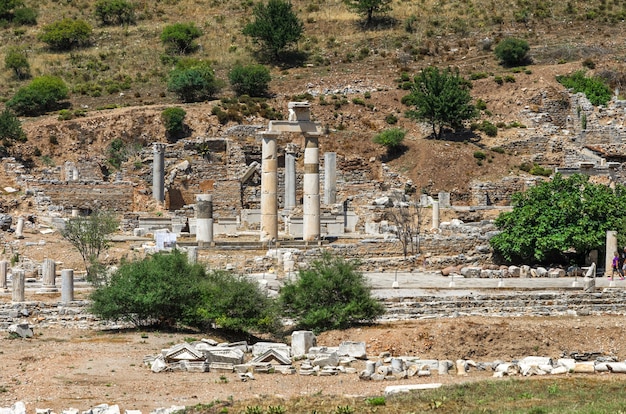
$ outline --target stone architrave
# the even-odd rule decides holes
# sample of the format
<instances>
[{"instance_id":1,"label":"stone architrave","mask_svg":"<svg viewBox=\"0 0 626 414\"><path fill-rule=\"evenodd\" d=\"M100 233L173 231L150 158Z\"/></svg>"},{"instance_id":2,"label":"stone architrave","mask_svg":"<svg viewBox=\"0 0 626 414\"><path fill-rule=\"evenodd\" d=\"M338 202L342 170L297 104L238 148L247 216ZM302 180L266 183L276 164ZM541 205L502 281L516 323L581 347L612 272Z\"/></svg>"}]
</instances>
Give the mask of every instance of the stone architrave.
<instances>
[{"instance_id":1,"label":"stone architrave","mask_svg":"<svg viewBox=\"0 0 626 414\"><path fill-rule=\"evenodd\" d=\"M261 226L260 237L261 241L268 241L277 240L278 236L278 206L277 191L278 187L277 162L277 141L278 133L270 132L264 132L260 134L262 145L261 184Z\"/></svg>"},{"instance_id":2,"label":"stone architrave","mask_svg":"<svg viewBox=\"0 0 626 414\"><path fill-rule=\"evenodd\" d=\"M165 187L164 189L165 175L165 144L156 142L153 145L153 185L152 189L153 193L153 198L159 202L163 202L165 198L164 195Z\"/></svg>"},{"instance_id":3,"label":"stone architrave","mask_svg":"<svg viewBox=\"0 0 626 414\"><path fill-rule=\"evenodd\" d=\"M612 276L612 260L614 256L615 252L620 253L618 248L617 239L617 231L606 231L606 242L605 265L605 276Z\"/></svg>"},{"instance_id":4,"label":"stone architrave","mask_svg":"<svg viewBox=\"0 0 626 414\"><path fill-rule=\"evenodd\" d=\"M44 259L42 266L42 286L38 293L46 293L57 292L58 290L55 283L56 273L56 264L54 260L50 259Z\"/></svg>"},{"instance_id":5,"label":"stone architrave","mask_svg":"<svg viewBox=\"0 0 626 414\"><path fill-rule=\"evenodd\" d=\"M0 260L0 289L7 290L8 290L7 277L8 267L8 263L6 260L2 260L1 262Z\"/></svg>"},{"instance_id":6,"label":"stone architrave","mask_svg":"<svg viewBox=\"0 0 626 414\"><path fill-rule=\"evenodd\" d=\"M24 302L25 298L25 274L24 270L14 270L12 277L12 302Z\"/></svg>"},{"instance_id":7,"label":"stone architrave","mask_svg":"<svg viewBox=\"0 0 626 414\"><path fill-rule=\"evenodd\" d=\"M303 192L303 239L306 241L314 241L319 239L320 235L320 209L319 176L319 136L316 134L305 134L304 165Z\"/></svg>"},{"instance_id":8,"label":"stone architrave","mask_svg":"<svg viewBox=\"0 0 626 414\"><path fill-rule=\"evenodd\" d=\"M213 209L212 194L196 194L196 240L199 245L204 243L209 244L214 241L213 226Z\"/></svg>"},{"instance_id":9,"label":"stone architrave","mask_svg":"<svg viewBox=\"0 0 626 414\"><path fill-rule=\"evenodd\" d=\"M74 273L73 269L63 269L61 272L61 301L64 303L68 303L74 301Z\"/></svg>"},{"instance_id":10,"label":"stone architrave","mask_svg":"<svg viewBox=\"0 0 626 414\"><path fill-rule=\"evenodd\" d=\"M328 152L324 154L324 202L326 205L335 204L336 202L337 191L336 186L336 164L337 154L334 152Z\"/></svg>"}]
</instances>

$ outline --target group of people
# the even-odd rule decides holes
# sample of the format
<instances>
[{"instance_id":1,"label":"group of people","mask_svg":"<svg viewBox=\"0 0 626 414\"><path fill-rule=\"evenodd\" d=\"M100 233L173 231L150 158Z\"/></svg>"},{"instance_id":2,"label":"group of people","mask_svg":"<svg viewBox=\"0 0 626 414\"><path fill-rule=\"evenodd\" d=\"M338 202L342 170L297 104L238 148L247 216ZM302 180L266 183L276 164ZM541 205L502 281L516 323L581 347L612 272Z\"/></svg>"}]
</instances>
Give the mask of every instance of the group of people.
<instances>
[{"instance_id":1,"label":"group of people","mask_svg":"<svg viewBox=\"0 0 626 414\"><path fill-rule=\"evenodd\" d=\"M624 280L626 272L626 248L625 246L621 254L621 255L615 250L614 255L612 262L612 272L609 276L612 281L616 273L619 274L620 280Z\"/></svg>"}]
</instances>

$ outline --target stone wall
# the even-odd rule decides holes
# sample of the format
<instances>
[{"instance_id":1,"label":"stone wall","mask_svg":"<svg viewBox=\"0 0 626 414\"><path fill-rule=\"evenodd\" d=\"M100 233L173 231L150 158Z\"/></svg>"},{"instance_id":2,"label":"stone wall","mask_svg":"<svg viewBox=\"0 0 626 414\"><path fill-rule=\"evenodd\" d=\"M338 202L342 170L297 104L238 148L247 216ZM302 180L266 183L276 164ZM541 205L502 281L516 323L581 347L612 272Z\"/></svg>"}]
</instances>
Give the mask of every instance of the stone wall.
<instances>
[{"instance_id":1,"label":"stone wall","mask_svg":"<svg viewBox=\"0 0 626 414\"><path fill-rule=\"evenodd\" d=\"M114 183L86 181L69 182L61 181L31 181L26 183L28 191L37 195L37 204L40 209L62 209L69 210L76 208L87 210L91 210L97 207L102 209L123 212L135 210L134 199L134 188L131 182L118 182Z\"/></svg>"}]
</instances>

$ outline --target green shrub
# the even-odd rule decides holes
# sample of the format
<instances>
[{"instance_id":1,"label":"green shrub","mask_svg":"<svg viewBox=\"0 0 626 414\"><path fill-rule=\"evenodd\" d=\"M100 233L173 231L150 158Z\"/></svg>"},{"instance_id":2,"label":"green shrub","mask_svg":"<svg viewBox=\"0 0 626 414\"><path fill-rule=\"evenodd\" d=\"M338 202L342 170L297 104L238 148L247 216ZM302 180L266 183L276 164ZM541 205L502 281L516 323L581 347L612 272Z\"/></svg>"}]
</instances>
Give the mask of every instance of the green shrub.
<instances>
[{"instance_id":1,"label":"green shrub","mask_svg":"<svg viewBox=\"0 0 626 414\"><path fill-rule=\"evenodd\" d=\"M184 122L186 114L185 110L179 107L170 107L162 111L161 116L163 122L165 126L166 133L169 139L179 137L184 134L185 130L185 126Z\"/></svg>"},{"instance_id":2,"label":"green shrub","mask_svg":"<svg viewBox=\"0 0 626 414\"><path fill-rule=\"evenodd\" d=\"M188 263L186 256L175 249L171 254L159 253L138 261L130 262L124 261L106 284L96 289L91 296L92 302L91 311L100 318L108 320L121 320L131 322L137 326L158 325L174 327L180 325L203 329L215 324L223 328L242 331L252 328L265 331L276 328L275 308L272 301L261 291L256 283L230 273L215 271L207 274L203 266Z\"/></svg>"},{"instance_id":3,"label":"green shrub","mask_svg":"<svg viewBox=\"0 0 626 414\"><path fill-rule=\"evenodd\" d=\"M204 61L193 59L181 59L174 70L170 72L168 80L168 90L176 93L183 102L197 102L206 100L212 97L220 90L222 83L216 79L214 72L209 63Z\"/></svg>"},{"instance_id":4,"label":"green shrub","mask_svg":"<svg viewBox=\"0 0 626 414\"><path fill-rule=\"evenodd\" d=\"M231 86L237 95L247 95L253 97L259 97L266 96L268 93L271 76L268 68L259 64L253 64L245 66L238 64L230 71L228 75Z\"/></svg>"},{"instance_id":5,"label":"green shrub","mask_svg":"<svg viewBox=\"0 0 626 414\"><path fill-rule=\"evenodd\" d=\"M300 271L296 281L287 281L281 291L279 297L285 316L294 319L298 328L309 329L318 332L335 329L344 329L365 322L371 322L384 313L384 307L372 297L370 289L363 274L357 271L357 263L344 260L343 258L324 253L320 259L313 262L309 269Z\"/></svg>"},{"instance_id":6,"label":"green shrub","mask_svg":"<svg viewBox=\"0 0 626 414\"><path fill-rule=\"evenodd\" d=\"M528 60L528 53L530 49L528 42L522 39L513 38L509 37L500 42L496 47L494 51L496 55L504 65L511 66L515 66L523 64Z\"/></svg>"},{"instance_id":7,"label":"green shrub","mask_svg":"<svg viewBox=\"0 0 626 414\"><path fill-rule=\"evenodd\" d=\"M602 105L606 105L611 98L612 94L610 89L601 78L593 77L586 77L584 71L580 70L570 75L557 76L556 80L565 87L574 91L574 93L584 93L589 101L595 106Z\"/></svg>"},{"instance_id":8,"label":"green shrub","mask_svg":"<svg viewBox=\"0 0 626 414\"><path fill-rule=\"evenodd\" d=\"M97 0L95 7L95 16L103 26L112 25L126 25L135 23L135 6L126 0Z\"/></svg>"},{"instance_id":9,"label":"green shrub","mask_svg":"<svg viewBox=\"0 0 626 414\"><path fill-rule=\"evenodd\" d=\"M65 19L52 23L43 27L38 39L48 44L51 49L56 50L69 50L78 47L85 46L89 44L92 32L92 28L85 20L65 18Z\"/></svg>"},{"instance_id":10,"label":"green shrub","mask_svg":"<svg viewBox=\"0 0 626 414\"><path fill-rule=\"evenodd\" d=\"M356 97L352 99L352 103L356 105L358 105L365 106L365 102L363 98L357 97Z\"/></svg>"},{"instance_id":11,"label":"green shrub","mask_svg":"<svg viewBox=\"0 0 626 414\"><path fill-rule=\"evenodd\" d=\"M162 32L160 38L167 51L171 53L180 53L182 54L191 53L197 50L199 46L193 41L202 35L202 31L196 27L194 23L175 23L177 24L165 26Z\"/></svg>"},{"instance_id":12,"label":"green shrub","mask_svg":"<svg viewBox=\"0 0 626 414\"><path fill-rule=\"evenodd\" d=\"M499 154L503 154L505 153L505 149L501 147L497 146L498 147L493 147L492 146L491 151L495 152Z\"/></svg>"},{"instance_id":13,"label":"green shrub","mask_svg":"<svg viewBox=\"0 0 626 414\"><path fill-rule=\"evenodd\" d=\"M385 122L390 125L392 125L397 124L398 120L398 118L393 114L388 114L385 118Z\"/></svg>"},{"instance_id":14,"label":"green shrub","mask_svg":"<svg viewBox=\"0 0 626 414\"><path fill-rule=\"evenodd\" d=\"M30 77L30 66L25 50L17 46L13 46L8 49L5 56L5 68L13 71L16 78L21 79Z\"/></svg>"},{"instance_id":15,"label":"green shrub","mask_svg":"<svg viewBox=\"0 0 626 414\"><path fill-rule=\"evenodd\" d=\"M3 147L8 147L12 146L14 142L24 142L28 139L22 128L20 121L14 113L7 108L0 113L0 139Z\"/></svg>"},{"instance_id":16,"label":"green shrub","mask_svg":"<svg viewBox=\"0 0 626 414\"><path fill-rule=\"evenodd\" d=\"M475 72L471 74L470 73L469 79L472 80L476 80L483 79L488 77L488 74L485 72Z\"/></svg>"},{"instance_id":17,"label":"green shrub","mask_svg":"<svg viewBox=\"0 0 626 414\"><path fill-rule=\"evenodd\" d=\"M57 107L60 101L68 98L68 88L62 79L54 76L42 76L32 80L29 85L21 88L16 93L10 100L6 102L6 106L15 111L18 115L35 116L42 114Z\"/></svg>"},{"instance_id":18,"label":"green shrub","mask_svg":"<svg viewBox=\"0 0 626 414\"><path fill-rule=\"evenodd\" d=\"M475 151L472 156L478 160L484 160L486 158L486 154L484 152L480 151Z\"/></svg>"},{"instance_id":19,"label":"green shrub","mask_svg":"<svg viewBox=\"0 0 626 414\"><path fill-rule=\"evenodd\" d=\"M489 121L485 120L484 120L480 123L473 123L471 127L472 130L478 130L483 132L487 135L493 137L497 136L498 127Z\"/></svg>"},{"instance_id":20,"label":"green shrub","mask_svg":"<svg viewBox=\"0 0 626 414\"><path fill-rule=\"evenodd\" d=\"M494 78L494 82L498 84L498 85L502 85L504 82L503 78L500 76L495 76Z\"/></svg>"},{"instance_id":21,"label":"green shrub","mask_svg":"<svg viewBox=\"0 0 626 414\"><path fill-rule=\"evenodd\" d=\"M476 109L481 110L485 110L487 107L486 102L481 99L477 99L477 100L475 105Z\"/></svg>"},{"instance_id":22,"label":"green shrub","mask_svg":"<svg viewBox=\"0 0 626 414\"><path fill-rule=\"evenodd\" d=\"M14 14L12 21L13 23L18 25L33 26L37 25L37 11L34 9L26 7L22 7L24 8L19 8L15 9Z\"/></svg>"},{"instance_id":23,"label":"green shrub","mask_svg":"<svg viewBox=\"0 0 626 414\"><path fill-rule=\"evenodd\" d=\"M530 174L538 176L542 176L547 177L551 175L552 173L552 169L543 167L537 164L534 164L531 168L529 172Z\"/></svg>"},{"instance_id":24,"label":"green shrub","mask_svg":"<svg viewBox=\"0 0 626 414\"><path fill-rule=\"evenodd\" d=\"M509 83L515 83L516 81L515 77L512 75L505 75L504 80L504 82Z\"/></svg>"},{"instance_id":25,"label":"green shrub","mask_svg":"<svg viewBox=\"0 0 626 414\"><path fill-rule=\"evenodd\" d=\"M380 145L386 147L388 151L393 151L401 147L406 134L406 131L399 128L393 128L383 131L378 134L373 138L373 142Z\"/></svg>"}]
</instances>

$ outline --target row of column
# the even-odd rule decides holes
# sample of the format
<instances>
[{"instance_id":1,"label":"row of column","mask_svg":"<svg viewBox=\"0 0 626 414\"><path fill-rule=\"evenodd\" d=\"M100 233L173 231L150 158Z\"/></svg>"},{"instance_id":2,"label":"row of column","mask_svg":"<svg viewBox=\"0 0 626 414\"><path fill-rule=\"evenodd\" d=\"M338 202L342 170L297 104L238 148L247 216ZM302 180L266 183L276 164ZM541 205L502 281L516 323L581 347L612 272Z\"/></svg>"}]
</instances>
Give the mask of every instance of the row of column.
<instances>
[{"instance_id":1,"label":"row of column","mask_svg":"<svg viewBox=\"0 0 626 414\"><path fill-rule=\"evenodd\" d=\"M42 287L37 293L49 293L58 291L55 284L56 270L56 263L51 259L45 259L42 268ZM61 282L62 286L61 293L61 302L66 303L74 301L74 273L73 269L63 269L61 272ZM15 269L12 275L12 302L23 302L25 299L25 270ZM5 291L8 291L7 272L8 274L8 262L4 260L0 262L0 288Z\"/></svg>"}]
</instances>

